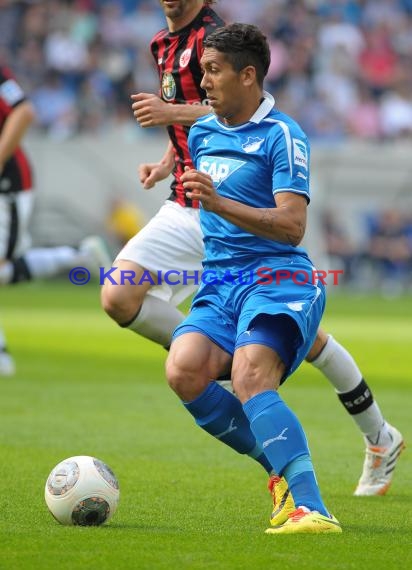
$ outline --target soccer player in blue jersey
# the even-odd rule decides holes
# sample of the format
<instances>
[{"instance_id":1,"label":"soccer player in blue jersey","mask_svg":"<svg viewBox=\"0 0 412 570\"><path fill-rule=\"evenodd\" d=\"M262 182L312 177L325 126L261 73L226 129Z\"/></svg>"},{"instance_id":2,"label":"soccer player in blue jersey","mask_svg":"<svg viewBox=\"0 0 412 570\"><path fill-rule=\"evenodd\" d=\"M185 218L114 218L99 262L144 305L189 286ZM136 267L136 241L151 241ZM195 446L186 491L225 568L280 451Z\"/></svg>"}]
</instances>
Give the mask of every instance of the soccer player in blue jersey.
<instances>
[{"instance_id":1,"label":"soccer player in blue jersey","mask_svg":"<svg viewBox=\"0 0 412 570\"><path fill-rule=\"evenodd\" d=\"M143 164L139 168L141 181L145 188L150 188L173 172L172 196L143 230L137 234L117 256L116 265L120 269L133 269L139 277L146 268L156 274L158 269L200 271L204 251L198 217L198 203L185 197L180 179L184 166L191 165L186 140L189 125L202 115L210 113L210 106L191 103L207 102L206 94L199 84L201 79L199 62L203 49L200 42L214 29L224 24L211 6L214 0L159 0L169 27L156 35L151 44L152 53L157 64L161 88L161 95L142 93L134 95L132 108L136 119L143 128L162 126L169 128L170 142L166 156L157 163ZM323 373L332 385L345 408L354 420L366 443L366 455L363 472L355 492L356 495L378 495L386 493L392 479L393 470L403 445L402 435L386 421L371 391L354 359L342 345L320 328L306 359ZM152 287L146 282L143 286L125 285L120 287L107 283L103 289L102 299L104 308L120 325L163 345L169 345L174 328L185 317L176 306L184 297L189 297L193 290L189 284L184 287L164 284ZM276 504L281 503L287 491L273 476L268 483ZM174 98L169 95L170 84L175 85ZM189 66L187 55L190 51L191 57ZM199 49L192 49L195 42Z\"/></svg>"},{"instance_id":2,"label":"soccer player in blue jersey","mask_svg":"<svg viewBox=\"0 0 412 570\"><path fill-rule=\"evenodd\" d=\"M298 275L313 275L315 270L305 250L299 246L305 231L307 205L309 201L309 146L305 134L291 118L275 109L273 97L263 91L263 81L270 63L270 51L265 36L254 26L247 24L233 24L213 32L205 41L201 63L204 73L202 81L214 113L198 120L191 129L188 142L195 169L187 169L182 178L188 197L201 202L200 219L204 236L205 256L203 282L194 298L189 316L176 328L166 366L168 382L201 427L241 453L251 445L264 452L274 472L285 478L295 501L295 508L265 532L270 534L287 533L341 533L341 525L327 510L318 487L305 434L298 419L279 396L277 389L300 364L313 344L325 305L324 285L315 278L301 281ZM238 398L211 380L229 371ZM262 279L261 267L272 279Z\"/></svg>"}]
</instances>

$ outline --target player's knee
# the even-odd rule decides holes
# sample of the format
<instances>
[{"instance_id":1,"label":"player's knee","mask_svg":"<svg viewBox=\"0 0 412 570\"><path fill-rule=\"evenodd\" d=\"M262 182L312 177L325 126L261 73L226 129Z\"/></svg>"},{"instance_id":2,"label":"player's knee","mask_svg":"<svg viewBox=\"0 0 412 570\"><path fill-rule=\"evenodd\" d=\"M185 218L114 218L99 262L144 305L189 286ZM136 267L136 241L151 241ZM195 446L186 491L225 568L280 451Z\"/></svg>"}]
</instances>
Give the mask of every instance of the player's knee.
<instances>
[{"instance_id":1,"label":"player's knee","mask_svg":"<svg viewBox=\"0 0 412 570\"><path fill-rule=\"evenodd\" d=\"M261 371L258 363L246 359L242 359L233 363L231 376L233 388L234 391L243 402L254 394L260 385Z\"/></svg>"},{"instance_id":2,"label":"player's knee","mask_svg":"<svg viewBox=\"0 0 412 570\"><path fill-rule=\"evenodd\" d=\"M188 401L192 400L204 390L209 380L203 369L192 357L190 358L181 353L170 352L166 362L166 378L171 389L182 399Z\"/></svg>"},{"instance_id":3,"label":"player's knee","mask_svg":"<svg viewBox=\"0 0 412 570\"><path fill-rule=\"evenodd\" d=\"M242 403L248 400L254 396L264 391L278 389L285 370L285 367L282 361L278 356L268 359L257 355L251 357L246 352L240 357L235 358L232 367L232 383L234 391Z\"/></svg>"},{"instance_id":4,"label":"player's knee","mask_svg":"<svg viewBox=\"0 0 412 570\"><path fill-rule=\"evenodd\" d=\"M121 325L133 318L139 310L144 299L136 298L126 292L125 288L117 288L105 285L101 289L101 305L104 311L114 320Z\"/></svg>"},{"instance_id":5,"label":"player's knee","mask_svg":"<svg viewBox=\"0 0 412 570\"><path fill-rule=\"evenodd\" d=\"M170 354L166 362L166 377L169 385L176 393L180 395L181 391L185 388L186 384L192 382L196 377L196 369L186 360L176 355Z\"/></svg>"}]
</instances>

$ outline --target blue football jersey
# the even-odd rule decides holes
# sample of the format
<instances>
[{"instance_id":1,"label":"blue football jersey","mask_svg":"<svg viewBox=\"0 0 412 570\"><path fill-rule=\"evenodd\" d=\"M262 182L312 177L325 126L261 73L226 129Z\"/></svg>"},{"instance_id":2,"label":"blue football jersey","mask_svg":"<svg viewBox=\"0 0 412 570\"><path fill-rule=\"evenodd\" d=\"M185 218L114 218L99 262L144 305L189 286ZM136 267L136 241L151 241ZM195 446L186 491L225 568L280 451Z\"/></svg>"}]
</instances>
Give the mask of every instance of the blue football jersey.
<instances>
[{"instance_id":1,"label":"blue football jersey","mask_svg":"<svg viewBox=\"0 0 412 570\"><path fill-rule=\"evenodd\" d=\"M220 195L257 208L276 208L275 197L278 192L293 192L305 196L309 203L309 145L306 135L294 120L274 107L274 98L265 92L265 98L256 112L247 123L231 127L223 124L213 113L201 118L190 129L188 143L195 168L210 175L213 180L216 190ZM244 230L212 212L201 210L200 217L204 240L206 257L208 265L232 259L233 265L246 257L271 256L282 254L297 254L307 256L303 248L260 237Z\"/></svg>"}]
</instances>

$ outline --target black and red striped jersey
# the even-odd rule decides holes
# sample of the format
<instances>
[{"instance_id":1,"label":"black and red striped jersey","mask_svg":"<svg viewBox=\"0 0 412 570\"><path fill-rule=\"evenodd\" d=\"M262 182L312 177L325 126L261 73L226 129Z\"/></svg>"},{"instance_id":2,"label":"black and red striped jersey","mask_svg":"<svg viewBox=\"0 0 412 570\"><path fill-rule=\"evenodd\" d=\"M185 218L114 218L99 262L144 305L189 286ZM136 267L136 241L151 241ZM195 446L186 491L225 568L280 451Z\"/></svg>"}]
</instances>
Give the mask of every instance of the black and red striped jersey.
<instances>
[{"instance_id":1,"label":"black and red striped jersey","mask_svg":"<svg viewBox=\"0 0 412 570\"><path fill-rule=\"evenodd\" d=\"M3 169L0 173L0 193L12 193L31 189L33 184L31 167L28 158L22 149L18 147L10 158L5 163ZM27 100L23 91L11 73L6 67L0 66L0 135L2 131L5 122L15 107Z\"/></svg>"},{"instance_id":2,"label":"black and red striped jersey","mask_svg":"<svg viewBox=\"0 0 412 570\"><path fill-rule=\"evenodd\" d=\"M176 104L207 104L206 92L200 88L202 76L200 65L200 61L203 51L203 42L206 37L217 28L224 25L223 21L210 7L204 6L192 22L177 32L171 32L167 29L162 30L155 35L151 42L151 50L157 66L160 80L160 96L166 102ZM167 130L175 152L175 169L173 173L172 192L169 199L178 202L181 206L198 207L198 203L186 198L183 186L180 182L180 177L183 173L185 166L193 167L188 149L187 140L189 127L180 125L170 125Z\"/></svg>"}]
</instances>

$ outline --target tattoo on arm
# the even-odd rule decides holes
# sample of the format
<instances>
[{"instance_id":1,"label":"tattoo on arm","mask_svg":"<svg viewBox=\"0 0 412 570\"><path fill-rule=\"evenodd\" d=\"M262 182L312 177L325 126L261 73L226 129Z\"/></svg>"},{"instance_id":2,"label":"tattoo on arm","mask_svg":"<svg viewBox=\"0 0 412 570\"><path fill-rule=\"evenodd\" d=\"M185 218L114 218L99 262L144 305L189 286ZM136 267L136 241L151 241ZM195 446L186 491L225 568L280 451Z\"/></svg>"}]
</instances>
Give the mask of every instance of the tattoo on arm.
<instances>
[{"instance_id":1,"label":"tattoo on arm","mask_svg":"<svg viewBox=\"0 0 412 570\"><path fill-rule=\"evenodd\" d=\"M276 217L275 213L270 209L263 209L261 215L260 222L264 228L271 231L275 228L276 224ZM295 246L299 244L303 237L304 231L304 225L300 220L296 227L296 232L292 233L286 233L286 237L289 243Z\"/></svg>"},{"instance_id":2,"label":"tattoo on arm","mask_svg":"<svg viewBox=\"0 0 412 570\"><path fill-rule=\"evenodd\" d=\"M263 209L261 216L260 222L265 228L269 229L273 228L274 217L273 214L270 209Z\"/></svg>"}]
</instances>

